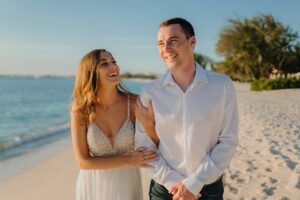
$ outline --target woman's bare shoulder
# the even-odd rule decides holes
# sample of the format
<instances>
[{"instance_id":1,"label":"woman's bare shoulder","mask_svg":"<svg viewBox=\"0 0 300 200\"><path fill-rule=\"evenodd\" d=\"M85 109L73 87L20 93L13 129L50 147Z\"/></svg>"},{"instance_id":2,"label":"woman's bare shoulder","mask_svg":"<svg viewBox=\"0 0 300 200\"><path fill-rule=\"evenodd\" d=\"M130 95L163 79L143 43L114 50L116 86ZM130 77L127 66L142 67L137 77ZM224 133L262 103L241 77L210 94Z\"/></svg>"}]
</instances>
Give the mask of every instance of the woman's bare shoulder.
<instances>
[{"instance_id":1,"label":"woman's bare shoulder","mask_svg":"<svg viewBox=\"0 0 300 200\"><path fill-rule=\"evenodd\" d=\"M78 104L75 103L77 102L73 102L71 106L70 111L71 115L75 122L76 123L80 125L86 125L88 121L88 114L83 111L80 109L78 109Z\"/></svg>"}]
</instances>

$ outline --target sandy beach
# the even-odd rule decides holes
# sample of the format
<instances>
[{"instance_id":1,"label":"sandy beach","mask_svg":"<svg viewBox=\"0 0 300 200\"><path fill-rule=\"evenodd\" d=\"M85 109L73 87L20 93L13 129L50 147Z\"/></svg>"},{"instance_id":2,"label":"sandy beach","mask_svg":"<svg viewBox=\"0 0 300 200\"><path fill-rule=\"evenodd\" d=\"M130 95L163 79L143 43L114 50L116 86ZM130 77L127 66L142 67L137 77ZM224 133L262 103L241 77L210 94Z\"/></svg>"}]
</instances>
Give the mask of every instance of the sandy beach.
<instances>
[{"instance_id":1,"label":"sandy beach","mask_svg":"<svg viewBox=\"0 0 300 200\"><path fill-rule=\"evenodd\" d=\"M299 199L300 195L300 89L295 89L254 92L249 92L249 85L245 84L236 84L239 104L240 126L240 144L230 167L225 176L225 195L226 199L276 199L294 200Z\"/></svg>"},{"instance_id":2,"label":"sandy beach","mask_svg":"<svg viewBox=\"0 0 300 200\"><path fill-rule=\"evenodd\" d=\"M300 90L285 90L254 92L249 92L249 84L235 84L237 90L238 96L240 119L240 144L229 169L226 171L224 180L225 188L225 199L275 199L294 200L299 199L300 193ZM66 138L63 142L59 141L48 145L42 148L21 156L0 163L0 199L9 200L35 200L39 199L48 200L67 200L75 199L75 188L78 170L70 143L70 138ZM144 170L142 170L144 195L145 199L147 199L148 186L150 178Z\"/></svg>"}]
</instances>

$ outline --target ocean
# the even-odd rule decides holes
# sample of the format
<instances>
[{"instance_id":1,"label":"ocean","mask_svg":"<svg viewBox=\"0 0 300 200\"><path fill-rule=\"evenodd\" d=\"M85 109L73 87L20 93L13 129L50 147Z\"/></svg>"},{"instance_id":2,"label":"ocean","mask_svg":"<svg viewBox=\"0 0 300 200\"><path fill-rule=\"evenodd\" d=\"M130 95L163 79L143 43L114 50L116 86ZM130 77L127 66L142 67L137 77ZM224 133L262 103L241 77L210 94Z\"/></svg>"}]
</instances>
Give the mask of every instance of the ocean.
<instances>
[{"instance_id":1,"label":"ocean","mask_svg":"<svg viewBox=\"0 0 300 200\"><path fill-rule=\"evenodd\" d=\"M69 122L70 118L69 111L72 99L72 92L75 80L73 77L68 78L62 77L36 77L30 76L26 77L0 76L0 161L26 152L59 139L70 135L70 126ZM142 90L144 83L127 80L123 80L128 89L132 92L139 94Z\"/></svg>"}]
</instances>

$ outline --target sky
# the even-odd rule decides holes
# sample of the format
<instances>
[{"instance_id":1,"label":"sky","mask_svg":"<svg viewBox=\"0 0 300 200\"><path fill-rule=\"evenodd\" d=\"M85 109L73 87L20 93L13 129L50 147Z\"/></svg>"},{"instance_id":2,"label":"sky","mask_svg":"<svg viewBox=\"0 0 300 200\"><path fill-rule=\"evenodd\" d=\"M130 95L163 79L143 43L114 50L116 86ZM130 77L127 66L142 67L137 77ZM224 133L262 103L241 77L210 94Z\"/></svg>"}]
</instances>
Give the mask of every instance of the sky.
<instances>
[{"instance_id":1,"label":"sky","mask_svg":"<svg viewBox=\"0 0 300 200\"><path fill-rule=\"evenodd\" d=\"M224 1L218 0L154 0L150 1L142 0L97 0L92 1L66 0L29 0L25 1L19 0L0 0L0 74L23 75L74 75L78 69L78 64L83 56L94 49L104 48L110 51L118 62L122 72L141 73L151 73L160 74L168 70L159 57L157 45L157 34L159 25L162 21L174 17L182 17L191 22L194 27L197 40L195 52L203 54L213 59L219 60L223 59L216 54L215 49L222 28L228 25L227 20L231 18L236 19L251 18L260 14L271 14L278 20L300 34L300 1L296 0L228 0Z\"/></svg>"}]
</instances>

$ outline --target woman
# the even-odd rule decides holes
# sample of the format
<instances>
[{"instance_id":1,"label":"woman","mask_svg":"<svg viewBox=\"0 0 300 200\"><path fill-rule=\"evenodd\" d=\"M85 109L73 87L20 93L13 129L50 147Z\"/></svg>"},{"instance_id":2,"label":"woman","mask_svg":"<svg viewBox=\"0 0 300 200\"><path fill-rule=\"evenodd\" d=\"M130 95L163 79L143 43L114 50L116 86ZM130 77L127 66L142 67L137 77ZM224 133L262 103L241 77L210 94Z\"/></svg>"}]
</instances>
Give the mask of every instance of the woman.
<instances>
[{"instance_id":1,"label":"woman","mask_svg":"<svg viewBox=\"0 0 300 200\"><path fill-rule=\"evenodd\" d=\"M74 100L71 111L71 127L73 147L76 159L80 167L80 170L77 182L76 199L81 200L138 200L142 199L141 176L138 167L150 167L147 163L157 160L158 155L152 151L147 151L141 148L134 151L134 124L135 120L134 111L136 96L130 93L121 86L120 71L119 67L111 53L103 49L98 49L90 52L82 58L76 78L75 88L73 92Z\"/></svg>"}]
</instances>

